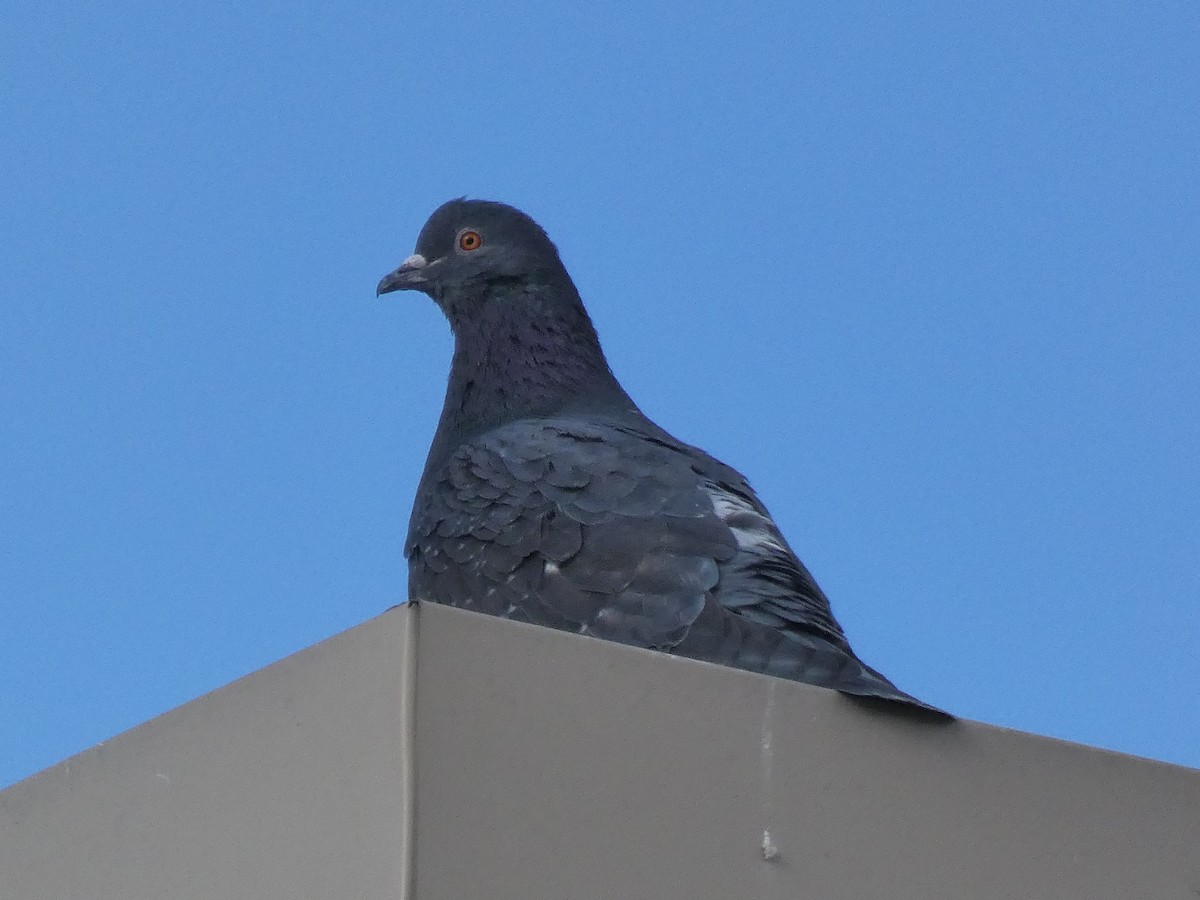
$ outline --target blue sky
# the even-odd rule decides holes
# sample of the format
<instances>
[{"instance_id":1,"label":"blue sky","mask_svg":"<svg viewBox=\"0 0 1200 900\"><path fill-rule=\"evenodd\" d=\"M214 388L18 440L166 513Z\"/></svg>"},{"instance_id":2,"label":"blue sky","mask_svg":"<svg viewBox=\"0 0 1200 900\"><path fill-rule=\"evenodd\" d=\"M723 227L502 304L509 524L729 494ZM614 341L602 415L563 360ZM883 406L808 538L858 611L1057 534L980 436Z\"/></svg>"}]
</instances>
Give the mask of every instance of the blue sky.
<instances>
[{"instance_id":1,"label":"blue sky","mask_svg":"<svg viewBox=\"0 0 1200 900\"><path fill-rule=\"evenodd\" d=\"M404 600L403 532L444 389L451 343L439 311L419 294L374 297L375 282L406 256L431 209L458 194L514 202L548 228L588 303L615 371L641 406L668 429L745 471L827 592L859 653L907 689L966 717L1200 767L1200 13L1194 3L1011 3L955 9L944 4L562 5L112 3L92 8L51 2L8 9L0 41L0 722L1 786Z\"/></svg>"}]
</instances>

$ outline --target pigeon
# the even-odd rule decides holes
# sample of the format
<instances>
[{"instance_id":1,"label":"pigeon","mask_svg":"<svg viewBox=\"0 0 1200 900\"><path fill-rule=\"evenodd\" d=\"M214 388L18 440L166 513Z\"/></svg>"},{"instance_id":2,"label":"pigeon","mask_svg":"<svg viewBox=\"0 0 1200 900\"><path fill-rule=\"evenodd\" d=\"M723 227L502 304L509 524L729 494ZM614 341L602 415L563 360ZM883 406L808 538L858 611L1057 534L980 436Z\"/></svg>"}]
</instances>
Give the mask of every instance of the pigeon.
<instances>
[{"instance_id":1,"label":"pigeon","mask_svg":"<svg viewBox=\"0 0 1200 900\"><path fill-rule=\"evenodd\" d=\"M906 693L855 655L825 596L742 474L663 430L643 414L612 374L579 294L546 232L529 216L505 203L459 198L437 208L422 228L413 254L378 283L377 296L404 289L424 292L439 306L452 327L454 348L445 401L415 498L406 544L410 597L834 689L852 697L880 699L950 717Z\"/></svg>"}]
</instances>

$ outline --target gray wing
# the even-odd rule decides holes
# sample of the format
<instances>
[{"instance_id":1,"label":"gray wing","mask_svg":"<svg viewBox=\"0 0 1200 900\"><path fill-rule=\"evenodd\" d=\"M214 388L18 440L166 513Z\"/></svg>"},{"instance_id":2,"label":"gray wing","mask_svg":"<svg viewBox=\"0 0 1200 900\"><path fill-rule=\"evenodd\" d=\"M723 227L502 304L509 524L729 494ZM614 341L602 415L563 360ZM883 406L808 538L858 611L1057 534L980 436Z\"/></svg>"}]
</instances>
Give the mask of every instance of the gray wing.
<instances>
[{"instance_id":1,"label":"gray wing","mask_svg":"<svg viewBox=\"0 0 1200 900\"><path fill-rule=\"evenodd\" d=\"M915 702L855 657L823 594L790 549L740 474L664 433L615 424L538 420L512 423L462 445L440 469L427 475L418 494L407 545L411 596L493 614L863 694Z\"/></svg>"},{"instance_id":2,"label":"gray wing","mask_svg":"<svg viewBox=\"0 0 1200 900\"><path fill-rule=\"evenodd\" d=\"M698 488L698 477L686 466L663 465L661 448L601 426L543 420L513 423L460 447L437 476L420 491L408 541L412 596L646 647L669 649L680 642L708 600L719 579L719 564L734 557L737 543Z\"/></svg>"}]
</instances>

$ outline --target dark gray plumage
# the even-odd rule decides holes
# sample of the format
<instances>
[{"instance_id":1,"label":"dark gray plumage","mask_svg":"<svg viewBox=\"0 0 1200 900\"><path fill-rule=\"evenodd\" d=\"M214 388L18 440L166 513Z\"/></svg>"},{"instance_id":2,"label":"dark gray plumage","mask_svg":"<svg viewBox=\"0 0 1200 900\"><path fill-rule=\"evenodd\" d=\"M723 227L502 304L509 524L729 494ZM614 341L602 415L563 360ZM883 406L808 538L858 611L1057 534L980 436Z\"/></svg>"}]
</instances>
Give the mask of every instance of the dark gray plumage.
<instances>
[{"instance_id":1,"label":"dark gray plumage","mask_svg":"<svg viewBox=\"0 0 1200 900\"><path fill-rule=\"evenodd\" d=\"M883 698L930 709L856 658L818 585L802 565L742 475L696 448L678 441L644 416L610 372L590 320L553 244L533 219L504 204L462 199L436 209L422 230L414 254L379 283L378 294L413 288L430 295L448 317L456 343L445 403L414 504L406 550L410 565L409 596L801 681L861 696Z\"/></svg>"}]
</instances>

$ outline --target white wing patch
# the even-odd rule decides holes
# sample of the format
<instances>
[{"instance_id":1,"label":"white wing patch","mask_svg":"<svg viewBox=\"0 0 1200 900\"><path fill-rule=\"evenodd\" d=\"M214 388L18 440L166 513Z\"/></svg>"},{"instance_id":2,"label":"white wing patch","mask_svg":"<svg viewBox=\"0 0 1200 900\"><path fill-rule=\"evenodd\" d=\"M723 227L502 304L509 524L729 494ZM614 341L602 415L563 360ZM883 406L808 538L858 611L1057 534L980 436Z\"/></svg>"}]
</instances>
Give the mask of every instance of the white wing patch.
<instances>
[{"instance_id":1,"label":"white wing patch","mask_svg":"<svg viewBox=\"0 0 1200 900\"><path fill-rule=\"evenodd\" d=\"M788 554L773 523L752 506L745 498L726 490L716 483L706 480L702 484L713 505L715 513L733 531L739 550L758 554L773 553Z\"/></svg>"}]
</instances>

